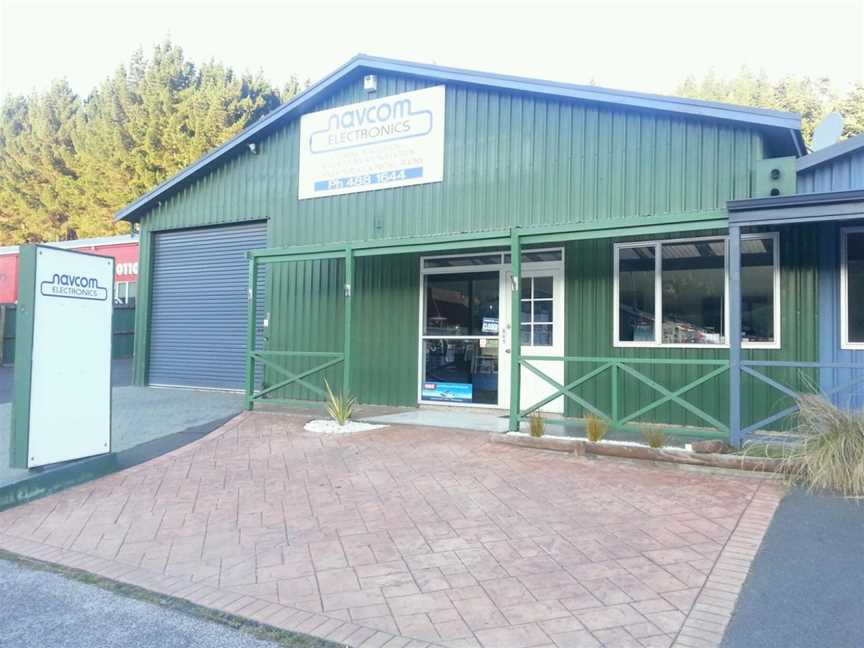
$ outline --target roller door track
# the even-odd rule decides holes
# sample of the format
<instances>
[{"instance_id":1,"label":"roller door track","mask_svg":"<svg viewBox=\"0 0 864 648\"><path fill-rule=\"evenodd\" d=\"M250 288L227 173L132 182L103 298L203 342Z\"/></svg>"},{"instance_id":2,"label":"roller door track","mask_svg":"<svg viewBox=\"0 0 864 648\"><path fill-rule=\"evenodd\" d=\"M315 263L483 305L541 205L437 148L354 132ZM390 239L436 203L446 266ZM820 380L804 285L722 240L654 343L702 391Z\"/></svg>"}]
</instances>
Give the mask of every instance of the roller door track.
<instances>
[{"instance_id":1,"label":"roller door track","mask_svg":"<svg viewBox=\"0 0 864 648\"><path fill-rule=\"evenodd\" d=\"M159 233L154 238L149 377L150 385L229 389L244 388L247 314L248 265L246 251L266 248L266 223L249 224ZM263 311L263 298L258 309Z\"/></svg>"}]
</instances>

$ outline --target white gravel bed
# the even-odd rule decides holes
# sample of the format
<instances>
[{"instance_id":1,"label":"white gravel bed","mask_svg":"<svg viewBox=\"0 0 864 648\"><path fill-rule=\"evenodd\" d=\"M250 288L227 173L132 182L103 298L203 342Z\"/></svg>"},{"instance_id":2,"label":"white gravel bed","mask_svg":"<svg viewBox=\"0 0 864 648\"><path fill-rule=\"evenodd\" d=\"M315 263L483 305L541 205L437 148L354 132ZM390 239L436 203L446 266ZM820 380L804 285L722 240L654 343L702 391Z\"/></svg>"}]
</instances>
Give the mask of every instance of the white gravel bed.
<instances>
[{"instance_id":1,"label":"white gravel bed","mask_svg":"<svg viewBox=\"0 0 864 648\"><path fill-rule=\"evenodd\" d=\"M328 434L347 434L378 429L388 427L384 425L378 425L354 421L348 421L345 425L340 425L335 421L331 419L316 419L304 424L305 431Z\"/></svg>"}]
</instances>

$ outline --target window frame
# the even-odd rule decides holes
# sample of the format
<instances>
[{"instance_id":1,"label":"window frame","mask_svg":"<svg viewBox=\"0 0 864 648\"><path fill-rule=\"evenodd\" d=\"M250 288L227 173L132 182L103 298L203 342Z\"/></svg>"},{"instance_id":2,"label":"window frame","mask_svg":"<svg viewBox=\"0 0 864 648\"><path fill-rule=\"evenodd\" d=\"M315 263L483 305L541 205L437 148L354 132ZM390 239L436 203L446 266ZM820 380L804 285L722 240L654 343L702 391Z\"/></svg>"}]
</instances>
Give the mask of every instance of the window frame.
<instances>
[{"instance_id":1,"label":"window frame","mask_svg":"<svg viewBox=\"0 0 864 648\"><path fill-rule=\"evenodd\" d=\"M613 244L613 347L624 348L729 349L729 322L730 313L729 304L730 282L728 244L728 235L621 242ZM724 298L723 315L726 341L721 344L710 344L662 343L662 321L663 311L662 288L662 246L666 244L691 243L722 240L724 244ZM654 341L632 341L620 340L620 286L619 281L620 259L620 249L653 247L655 255L654 280ZM781 336L781 316L779 231L744 233L740 239L773 239L773 325L774 339L770 342L759 342L741 341L742 348L751 349L782 349Z\"/></svg>"},{"instance_id":2,"label":"window frame","mask_svg":"<svg viewBox=\"0 0 864 648\"><path fill-rule=\"evenodd\" d=\"M848 325L849 307L848 261L848 242L849 234L864 234L864 226L842 227L841 232L840 257L840 321L841 349L846 350L857 351L864 350L864 342L855 342L849 340L849 329Z\"/></svg>"}]
</instances>

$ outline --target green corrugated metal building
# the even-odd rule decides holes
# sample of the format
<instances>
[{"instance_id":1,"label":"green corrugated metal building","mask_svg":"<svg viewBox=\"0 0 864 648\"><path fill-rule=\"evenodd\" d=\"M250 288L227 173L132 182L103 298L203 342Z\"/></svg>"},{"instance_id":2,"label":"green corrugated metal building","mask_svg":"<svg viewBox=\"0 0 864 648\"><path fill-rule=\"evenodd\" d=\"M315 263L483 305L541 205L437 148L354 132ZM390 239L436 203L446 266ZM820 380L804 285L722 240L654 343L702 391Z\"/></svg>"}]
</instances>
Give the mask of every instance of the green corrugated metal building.
<instances>
[{"instance_id":1,"label":"green corrugated metal building","mask_svg":"<svg viewBox=\"0 0 864 648\"><path fill-rule=\"evenodd\" d=\"M248 403L320 399L324 377L369 404L470 406L511 411L511 429L534 409L565 418L595 415L623 427L653 422L729 431L730 318L741 318L743 359L781 363L764 370L771 379L801 389L814 374L782 363L818 360L818 256L812 227L753 227L740 239L742 291L740 314L731 309L727 201L795 193L795 158L803 153L799 116L787 113L460 70L360 56L117 214L140 225L141 254L135 348L136 383L247 389ZM743 425L766 416L792 398L763 381L743 375ZM191 262L196 270L182 278L180 267Z\"/></svg>"}]
</instances>

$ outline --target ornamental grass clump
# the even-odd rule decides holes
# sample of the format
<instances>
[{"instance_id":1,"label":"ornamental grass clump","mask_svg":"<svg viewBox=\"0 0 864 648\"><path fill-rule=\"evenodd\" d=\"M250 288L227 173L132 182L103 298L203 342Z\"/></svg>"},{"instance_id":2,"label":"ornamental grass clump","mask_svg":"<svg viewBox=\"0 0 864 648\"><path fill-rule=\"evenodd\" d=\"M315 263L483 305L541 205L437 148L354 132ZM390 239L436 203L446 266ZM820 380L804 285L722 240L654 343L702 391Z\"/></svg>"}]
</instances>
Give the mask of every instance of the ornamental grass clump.
<instances>
[{"instance_id":1,"label":"ornamental grass clump","mask_svg":"<svg viewBox=\"0 0 864 648\"><path fill-rule=\"evenodd\" d=\"M529 416L529 431L531 437L539 438L543 436L545 431L545 420L539 413L535 412Z\"/></svg>"},{"instance_id":2,"label":"ornamental grass clump","mask_svg":"<svg viewBox=\"0 0 864 648\"><path fill-rule=\"evenodd\" d=\"M661 428L650 426L646 426L641 429L642 435L649 447L655 449L659 449L665 447L667 444L667 435Z\"/></svg>"},{"instance_id":3,"label":"ornamental grass clump","mask_svg":"<svg viewBox=\"0 0 864 648\"><path fill-rule=\"evenodd\" d=\"M605 436L608 431L608 424L600 419L592 415L587 417L586 430L586 436L588 440L594 443L600 442Z\"/></svg>"},{"instance_id":4,"label":"ornamental grass clump","mask_svg":"<svg viewBox=\"0 0 864 648\"><path fill-rule=\"evenodd\" d=\"M328 413L334 421L341 426L346 424L349 420L353 412L353 409L357 402L356 398L343 393L335 394L330 387L329 382L325 379L325 385L327 393L327 398L326 407Z\"/></svg>"},{"instance_id":5,"label":"ornamental grass clump","mask_svg":"<svg viewBox=\"0 0 864 648\"><path fill-rule=\"evenodd\" d=\"M845 410L837 407L822 396L807 394L800 399L797 432L801 437L800 443L792 447L784 459L784 469L792 478L805 484L812 490L828 490L837 492L849 497L864 497L864 411Z\"/></svg>"}]
</instances>

